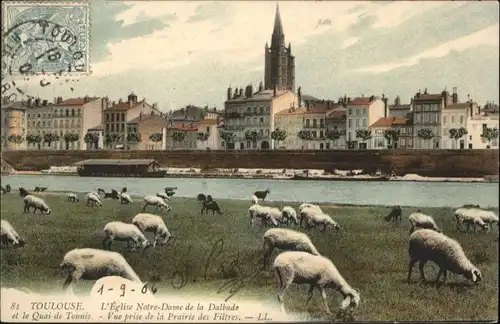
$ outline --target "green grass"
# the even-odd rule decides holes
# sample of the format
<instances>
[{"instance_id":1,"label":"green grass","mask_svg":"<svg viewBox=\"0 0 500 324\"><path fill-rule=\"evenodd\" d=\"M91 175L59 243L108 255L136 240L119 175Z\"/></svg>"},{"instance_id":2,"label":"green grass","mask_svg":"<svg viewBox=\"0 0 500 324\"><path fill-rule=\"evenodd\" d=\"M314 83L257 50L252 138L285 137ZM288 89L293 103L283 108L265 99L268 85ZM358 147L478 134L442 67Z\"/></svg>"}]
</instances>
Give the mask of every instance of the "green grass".
<instances>
[{"instance_id":1,"label":"green grass","mask_svg":"<svg viewBox=\"0 0 500 324\"><path fill-rule=\"evenodd\" d=\"M422 208L423 213L432 214L445 233L458 240L471 260L483 273L484 281L475 287L460 276L450 274L446 285L437 286L420 282L418 268L414 268L412 284L406 282L408 261L407 246L409 225L405 217L417 208L403 208L403 221L396 226L382 220L389 211L388 207L342 207L330 205L323 208L342 226L340 232L298 229L307 232L320 252L332 260L349 283L361 291L361 303L354 313L354 320L373 321L493 320L498 319L498 232L470 234L455 232L452 209L440 208ZM158 293L197 294L225 298L230 294L227 290L218 294L218 287L238 275L238 269L245 274L255 271L260 264L261 237L266 229L259 226L250 229L247 209L249 205L248 201L218 200L225 215L199 215L200 206L194 199L174 198L171 204L173 209L166 217L167 226L175 237L168 245L147 250L145 254L127 251L123 243L114 243L112 249L121 252L144 282L155 275L159 275ZM106 223L113 220L129 221L141 210L142 202L137 198L134 205L120 205L118 201L105 200L102 208L87 208L82 200L77 204L66 203L66 196L46 196L46 200L53 210L53 215L22 214L22 201L16 192L1 196L2 218L10 221L22 237L26 238L28 245L21 249L2 250L1 270L2 286L24 286L36 290L60 290L67 274L58 269L64 254L74 248L101 248L102 230ZM262 272L248 282L230 301L251 298L277 304L275 293L275 280L273 272ZM310 304L305 306L307 286L292 285L285 295L285 305L288 311L309 312L316 318L324 318L320 295L317 290ZM222 252L209 269L205 280L205 264L215 242L221 238L225 241ZM337 292L327 291L330 307L333 312L340 307L341 297ZM427 280L434 280L437 273L435 265L429 262L426 266ZM181 290L173 288L172 281L177 284L180 278L178 271L184 274L187 283ZM79 282L76 291L88 291L93 282ZM229 266L239 253L238 268ZM191 246L191 254L186 255Z\"/></svg>"}]
</instances>

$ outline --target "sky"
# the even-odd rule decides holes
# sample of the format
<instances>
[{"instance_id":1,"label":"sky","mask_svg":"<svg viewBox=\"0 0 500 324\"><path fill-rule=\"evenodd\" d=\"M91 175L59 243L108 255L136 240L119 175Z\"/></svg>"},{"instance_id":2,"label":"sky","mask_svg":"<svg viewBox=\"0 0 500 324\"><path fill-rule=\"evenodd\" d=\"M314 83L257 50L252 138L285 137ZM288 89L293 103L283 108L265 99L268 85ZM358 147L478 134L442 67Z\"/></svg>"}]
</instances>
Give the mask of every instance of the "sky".
<instances>
[{"instance_id":1,"label":"sky","mask_svg":"<svg viewBox=\"0 0 500 324\"><path fill-rule=\"evenodd\" d=\"M303 93L323 99L337 99L342 96L385 95L392 101L397 94L405 104L419 90L437 93L457 86L460 100L465 101L468 95L482 105L487 101L499 102L499 5L497 1L475 2L399 1L393 2L279 1L286 43L290 42L296 65L296 87L301 86ZM161 1L109 1L97 0L91 2L91 75L81 77L71 87L55 83L42 89L34 77L25 86L29 94L50 99L60 95L64 98L107 95L112 100L126 97L131 92L151 103L157 103L161 110L179 109L189 104L223 108L228 85L238 87L253 83L255 88L264 76L264 47L266 42L270 42L274 21L276 2L269 1L249 2L243 1L203 2Z\"/></svg>"}]
</instances>

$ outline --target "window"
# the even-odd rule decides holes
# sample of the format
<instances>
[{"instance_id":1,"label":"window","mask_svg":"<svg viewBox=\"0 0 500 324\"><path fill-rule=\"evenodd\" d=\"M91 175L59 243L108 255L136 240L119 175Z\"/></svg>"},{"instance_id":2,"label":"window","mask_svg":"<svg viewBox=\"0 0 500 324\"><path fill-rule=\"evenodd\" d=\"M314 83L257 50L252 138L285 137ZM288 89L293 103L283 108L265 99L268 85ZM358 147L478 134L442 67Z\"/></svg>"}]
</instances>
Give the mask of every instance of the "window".
<instances>
[{"instance_id":1,"label":"window","mask_svg":"<svg viewBox=\"0 0 500 324\"><path fill-rule=\"evenodd\" d=\"M447 116L443 116L443 124L446 125L447 123Z\"/></svg>"},{"instance_id":2,"label":"window","mask_svg":"<svg viewBox=\"0 0 500 324\"><path fill-rule=\"evenodd\" d=\"M363 109L363 116L367 116L368 114L368 109Z\"/></svg>"},{"instance_id":3,"label":"window","mask_svg":"<svg viewBox=\"0 0 500 324\"><path fill-rule=\"evenodd\" d=\"M309 128L310 126L310 120L308 119L306 119L306 128Z\"/></svg>"},{"instance_id":4,"label":"window","mask_svg":"<svg viewBox=\"0 0 500 324\"><path fill-rule=\"evenodd\" d=\"M360 109L358 108L356 108L356 116L360 116Z\"/></svg>"},{"instance_id":5,"label":"window","mask_svg":"<svg viewBox=\"0 0 500 324\"><path fill-rule=\"evenodd\" d=\"M451 123L454 124L455 122L455 117L453 114L451 117Z\"/></svg>"},{"instance_id":6,"label":"window","mask_svg":"<svg viewBox=\"0 0 500 324\"><path fill-rule=\"evenodd\" d=\"M264 118L262 117L259 118L260 123L263 123L264 122Z\"/></svg>"},{"instance_id":7,"label":"window","mask_svg":"<svg viewBox=\"0 0 500 324\"><path fill-rule=\"evenodd\" d=\"M469 140L472 140L472 135L469 135Z\"/></svg>"},{"instance_id":8,"label":"window","mask_svg":"<svg viewBox=\"0 0 500 324\"><path fill-rule=\"evenodd\" d=\"M355 119L355 126L358 127L359 127L359 119Z\"/></svg>"},{"instance_id":9,"label":"window","mask_svg":"<svg viewBox=\"0 0 500 324\"><path fill-rule=\"evenodd\" d=\"M363 127L367 127L367 119L363 119Z\"/></svg>"},{"instance_id":10,"label":"window","mask_svg":"<svg viewBox=\"0 0 500 324\"><path fill-rule=\"evenodd\" d=\"M315 119L313 119L313 128L316 128L317 126L317 120Z\"/></svg>"},{"instance_id":11,"label":"window","mask_svg":"<svg viewBox=\"0 0 500 324\"><path fill-rule=\"evenodd\" d=\"M352 115L352 108L349 108L348 111L348 115Z\"/></svg>"},{"instance_id":12,"label":"window","mask_svg":"<svg viewBox=\"0 0 500 324\"><path fill-rule=\"evenodd\" d=\"M320 136L318 137L323 138L324 137L324 133L322 129L320 132Z\"/></svg>"},{"instance_id":13,"label":"window","mask_svg":"<svg viewBox=\"0 0 500 324\"><path fill-rule=\"evenodd\" d=\"M463 124L464 122L464 116L462 115L460 115L459 119L460 117L460 124Z\"/></svg>"},{"instance_id":14,"label":"window","mask_svg":"<svg viewBox=\"0 0 500 324\"><path fill-rule=\"evenodd\" d=\"M108 114L110 113L106 114L106 122L109 122L110 120L110 114Z\"/></svg>"},{"instance_id":15,"label":"window","mask_svg":"<svg viewBox=\"0 0 500 324\"><path fill-rule=\"evenodd\" d=\"M253 125L256 125L257 123L257 119L255 116L253 119Z\"/></svg>"},{"instance_id":16,"label":"window","mask_svg":"<svg viewBox=\"0 0 500 324\"><path fill-rule=\"evenodd\" d=\"M261 115L262 114L264 113L264 108L263 107L259 107L259 111Z\"/></svg>"},{"instance_id":17,"label":"window","mask_svg":"<svg viewBox=\"0 0 500 324\"><path fill-rule=\"evenodd\" d=\"M81 111L79 110L81 109L77 109L77 116L80 116Z\"/></svg>"},{"instance_id":18,"label":"window","mask_svg":"<svg viewBox=\"0 0 500 324\"><path fill-rule=\"evenodd\" d=\"M65 114L66 112L66 117L70 116L69 115L69 109L66 109Z\"/></svg>"},{"instance_id":19,"label":"window","mask_svg":"<svg viewBox=\"0 0 500 324\"><path fill-rule=\"evenodd\" d=\"M351 128L352 126L352 119L348 119L348 128Z\"/></svg>"},{"instance_id":20,"label":"window","mask_svg":"<svg viewBox=\"0 0 500 324\"><path fill-rule=\"evenodd\" d=\"M76 110L72 109L71 114L72 117L76 116L75 115L75 111Z\"/></svg>"}]
</instances>

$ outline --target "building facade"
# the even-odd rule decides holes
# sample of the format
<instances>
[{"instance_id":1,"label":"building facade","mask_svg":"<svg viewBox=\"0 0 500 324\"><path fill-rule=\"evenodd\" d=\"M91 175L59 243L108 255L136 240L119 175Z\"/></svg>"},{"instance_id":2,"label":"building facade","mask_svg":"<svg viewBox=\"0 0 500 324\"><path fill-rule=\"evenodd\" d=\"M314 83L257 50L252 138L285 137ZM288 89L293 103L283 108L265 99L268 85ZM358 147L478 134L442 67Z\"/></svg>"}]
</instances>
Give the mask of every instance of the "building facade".
<instances>
[{"instance_id":1,"label":"building facade","mask_svg":"<svg viewBox=\"0 0 500 324\"><path fill-rule=\"evenodd\" d=\"M27 107L26 114L26 130L27 128L26 136L34 135L32 136L40 135L42 139L41 143L37 143L26 141L26 148L31 150L42 149L53 149L53 143L44 142L43 139L46 133L54 133L53 127L52 108L52 103L47 100L43 100L39 98L34 99L28 99L26 102Z\"/></svg>"},{"instance_id":2,"label":"building facade","mask_svg":"<svg viewBox=\"0 0 500 324\"><path fill-rule=\"evenodd\" d=\"M363 97L358 97L351 100L347 99L346 134L347 139L351 144L351 148L360 149L365 149L370 148L371 141L365 141L357 137L356 132L358 130L368 130L369 126L382 117L387 117L386 106L382 99L374 96L367 97L361 96Z\"/></svg>"},{"instance_id":3,"label":"building facade","mask_svg":"<svg viewBox=\"0 0 500 324\"><path fill-rule=\"evenodd\" d=\"M137 143L133 143L129 142L128 144L131 149L140 150L157 150L161 148L161 142L162 130L167 126L168 122L165 118L155 114L154 112L147 115L141 114L127 123L128 128L127 133L136 133L140 134L141 141ZM160 134L158 137L159 141L156 142L152 140L152 134Z\"/></svg>"},{"instance_id":4,"label":"building facade","mask_svg":"<svg viewBox=\"0 0 500 324\"><path fill-rule=\"evenodd\" d=\"M468 121L467 127L468 133L466 136L467 140L467 149L485 149L489 148L494 149L499 149L499 139L498 137L489 141L485 138L480 136L485 128L494 128L499 129L499 115L483 115L481 116L477 116L471 117Z\"/></svg>"},{"instance_id":5,"label":"building facade","mask_svg":"<svg viewBox=\"0 0 500 324\"><path fill-rule=\"evenodd\" d=\"M197 133L204 133L208 134L208 138L205 141L201 140L197 140L196 148L203 150L217 150L221 149L221 143L222 141L220 135L220 117L213 119L205 119L199 122L198 125Z\"/></svg>"},{"instance_id":6,"label":"building facade","mask_svg":"<svg viewBox=\"0 0 500 324\"><path fill-rule=\"evenodd\" d=\"M323 102L324 103L318 104L311 108L306 108L306 111L304 115L303 130L308 131L312 134L312 141L304 141L304 149L325 149L327 140L326 141L325 135L326 125L325 127L326 113L330 105L329 101L327 105L327 103Z\"/></svg>"},{"instance_id":7,"label":"building facade","mask_svg":"<svg viewBox=\"0 0 500 324\"><path fill-rule=\"evenodd\" d=\"M408 118L412 111L412 109L411 104L401 104L401 100L398 94L395 99L393 104L388 107L389 108L389 112L388 117Z\"/></svg>"},{"instance_id":8,"label":"building facade","mask_svg":"<svg viewBox=\"0 0 500 324\"><path fill-rule=\"evenodd\" d=\"M286 139L278 143L274 143L275 148L282 149L286 149L290 150L301 149L304 145L302 140L298 137L298 133L303 129L304 117L306 110L305 108L297 108L294 107L277 112L274 116L275 127L286 131Z\"/></svg>"},{"instance_id":9,"label":"building facade","mask_svg":"<svg viewBox=\"0 0 500 324\"><path fill-rule=\"evenodd\" d=\"M346 119L347 109L343 103L337 103L334 108L327 111L325 119L325 127L326 125L325 133L325 137L329 131L337 131L340 136L338 139L326 139L326 149L346 149Z\"/></svg>"},{"instance_id":10,"label":"building facade","mask_svg":"<svg viewBox=\"0 0 500 324\"><path fill-rule=\"evenodd\" d=\"M18 101L9 103L8 98L4 98L1 107L1 118L2 122L1 133L1 148L4 150L21 150L26 149L26 142L25 138L26 134L26 112L27 108L24 102ZM15 142L13 136L20 136L21 142Z\"/></svg>"},{"instance_id":11,"label":"building facade","mask_svg":"<svg viewBox=\"0 0 500 324\"><path fill-rule=\"evenodd\" d=\"M169 125L167 127L163 128L162 132L163 136L162 145L163 150L191 150L196 149L197 145L197 134L198 128L196 123L179 123L175 124ZM181 137L175 136L175 133L181 133L184 135Z\"/></svg>"},{"instance_id":12,"label":"building facade","mask_svg":"<svg viewBox=\"0 0 500 324\"><path fill-rule=\"evenodd\" d=\"M413 131L415 136L414 145L415 149L439 149L443 137L441 123L443 110L449 103L458 102L458 97L452 96L444 89L441 94L428 94L426 88L424 93L418 92L412 100L413 110L413 121L414 129ZM431 138L427 139L419 136L419 132L424 129L430 130Z\"/></svg>"}]
</instances>

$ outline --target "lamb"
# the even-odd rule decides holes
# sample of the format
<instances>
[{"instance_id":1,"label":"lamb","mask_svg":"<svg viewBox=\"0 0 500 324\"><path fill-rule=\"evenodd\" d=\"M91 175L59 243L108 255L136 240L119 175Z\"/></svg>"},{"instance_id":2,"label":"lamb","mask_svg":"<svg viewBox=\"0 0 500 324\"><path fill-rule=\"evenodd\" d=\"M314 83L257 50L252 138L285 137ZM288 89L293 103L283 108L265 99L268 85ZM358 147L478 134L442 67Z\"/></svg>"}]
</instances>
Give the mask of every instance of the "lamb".
<instances>
[{"instance_id":1,"label":"lamb","mask_svg":"<svg viewBox=\"0 0 500 324\"><path fill-rule=\"evenodd\" d=\"M264 249L266 249L263 260L264 265L264 269L268 267L272 253L275 248L292 251L301 251L310 253L314 255L320 255L308 236L304 233L303 233L289 229L273 228L268 230L263 234Z\"/></svg>"},{"instance_id":2,"label":"lamb","mask_svg":"<svg viewBox=\"0 0 500 324\"><path fill-rule=\"evenodd\" d=\"M311 300L314 288L317 287L321 292L326 312L331 315L327 300L326 288L331 288L337 291L343 295L344 299L341 304L341 310L345 310L349 307L358 307L360 300L360 294L359 290L350 286L340 273L331 260L322 256L300 251L287 251L278 255L274 261L273 268L275 270L277 283L277 295L282 311L285 311L283 296L285 292L292 283L301 284L310 284L306 304Z\"/></svg>"},{"instance_id":3,"label":"lamb","mask_svg":"<svg viewBox=\"0 0 500 324\"><path fill-rule=\"evenodd\" d=\"M323 214L322 210L319 207L315 206L308 206L310 207L305 207L300 210L300 217L299 226L302 227L302 224L304 220L306 221L306 225L308 225L310 221L314 214Z\"/></svg>"},{"instance_id":4,"label":"lamb","mask_svg":"<svg viewBox=\"0 0 500 324\"><path fill-rule=\"evenodd\" d=\"M279 225L278 224L277 220L273 218L271 214L266 211L270 208L267 206L263 206L256 204L253 205L248 208L250 219L250 224L252 228L253 226L254 218L261 218L263 224L267 223L268 221L272 223L275 226Z\"/></svg>"},{"instance_id":5,"label":"lamb","mask_svg":"<svg viewBox=\"0 0 500 324\"><path fill-rule=\"evenodd\" d=\"M312 227L312 226L323 225L323 227L322 231L325 231L328 225L332 225L333 228L338 231L340 228L339 224L332 219L329 215L322 213L313 213L309 219L307 220L309 221L307 224Z\"/></svg>"},{"instance_id":6,"label":"lamb","mask_svg":"<svg viewBox=\"0 0 500 324\"><path fill-rule=\"evenodd\" d=\"M252 195L251 199L252 203L252 205L254 205L259 203L259 198L257 197L258 196Z\"/></svg>"},{"instance_id":7,"label":"lamb","mask_svg":"<svg viewBox=\"0 0 500 324\"><path fill-rule=\"evenodd\" d=\"M293 221L296 226L298 223L297 213L296 212L294 208L290 206L286 206L282 208L282 213L283 219L286 219L288 224L289 221Z\"/></svg>"},{"instance_id":8,"label":"lamb","mask_svg":"<svg viewBox=\"0 0 500 324\"><path fill-rule=\"evenodd\" d=\"M203 202L201 212L202 215L205 210L207 215L208 213L209 212L207 211L212 210L214 216L215 212L216 212L220 215L222 215L223 214L219 207L218 203L216 201L210 200L211 201L207 200L208 201Z\"/></svg>"},{"instance_id":9,"label":"lamb","mask_svg":"<svg viewBox=\"0 0 500 324\"><path fill-rule=\"evenodd\" d=\"M34 208L33 213L35 213L37 209L42 213L44 213L49 216L52 212L48 205L46 203L42 198L32 195L28 195L23 198L24 204L24 213L30 212L29 211L32 206Z\"/></svg>"},{"instance_id":10,"label":"lamb","mask_svg":"<svg viewBox=\"0 0 500 324\"><path fill-rule=\"evenodd\" d=\"M78 196L74 193L69 193L67 199L68 202L79 202L79 200Z\"/></svg>"},{"instance_id":11,"label":"lamb","mask_svg":"<svg viewBox=\"0 0 500 324\"><path fill-rule=\"evenodd\" d=\"M401 221L402 217L402 210L400 206L394 206L391 210L391 212L384 218L386 221L390 221L392 219L393 221L397 221L397 220Z\"/></svg>"},{"instance_id":12,"label":"lamb","mask_svg":"<svg viewBox=\"0 0 500 324\"><path fill-rule=\"evenodd\" d=\"M113 221L106 224L103 230L105 237L102 242L104 249L110 249L113 241L127 241L127 247L130 248L130 243L132 243L132 248L130 249L134 252L136 248L142 247L143 250L147 249L151 244L140 229L133 224L130 224L118 221Z\"/></svg>"},{"instance_id":13,"label":"lamb","mask_svg":"<svg viewBox=\"0 0 500 324\"><path fill-rule=\"evenodd\" d=\"M155 206L158 211L160 208L164 208L167 212L171 210L171 208L165 201L165 200L157 196L151 195L147 195L149 196L145 196L144 199L145 204L142 209L142 211L146 211L145 210L148 205Z\"/></svg>"},{"instance_id":14,"label":"lamb","mask_svg":"<svg viewBox=\"0 0 500 324\"><path fill-rule=\"evenodd\" d=\"M467 224L467 228L469 229L471 224L478 225L482 226L485 230L490 228L490 225L500 222L498 216L492 211L485 210L477 208L459 208L455 211L454 215L457 225L457 231L460 230L463 223ZM484 226L478 219L479 217L485 224Z\"/></svg>"},{"instance_id":15,"label":"lamb","mask_svg":"<svg viewBox=\"0 0 500 324\"><path fill-rule=\"evenodd\" d=\"M87 201L86 205L89 206L91 203L94 207L95 205L99 206L102 206L102 203L99 196L95 192L91 192L86 195Z\"/></svg>"},{"instance_id":16,"label":"lamb","mask_svg":"<svg viewBox=\"0 0 500 324\"><path fill-rule=\"evenodd\" d=\"M419 261L419 267L422 280L425 280L424 271L424 265L429 261L436 263L440 269L437 276L436 283L438 282L442 274L445 283L448 271L461 275L475 283L479 283L482 279L482 275L479 269L472 264L465 254L461 245L455 240L443 234L430 229L418 229L410 235L408 248L409 256L408 282L410 282L412 270L416 262Z\"/></svg>"},{"instance_id":17,"label":"lamb","mask_svg":"<svg viewBox=\"0 0 500 324\"><path fill-rule=\"evenodd\" d=\"M161 198L166 202L170 200L171 198L164 193L160 192L159 192L155 194L157 195L156 196Z\"/></svg>"},{"instance_id":18,"label":"lamb","mask_svg":"<svg viewBox=\"0 0 500 324\"><path fill-rule=\"evenodd\" d=\"M25 245L26 243L15 230L9 221L5 220L1 220L1 236L0 234L1 239L0 241L2 246L7 247L11 245L14 247L21 247Z\"/></svg>"},{"instance_id":19,"label":"lamb","mask_svg":"<svg viewBox=\"0 0 500 324\"><path fill-rule=\"evenodd\" d=\"M422 228L431 229L437 232L441 233L441 229L439 228L434 220L431 216L424 214L420 212L413 212L415 213L410 214L408 219L410 223L410 234L414 232L415 228Z\"/></svg>"},{"instance_id":20,"label":"lamb","mask_svg":"<svg viewBox=\"0 0 500 324\"><path fill-rule=\"evenodd\" d=\"M267 195L270 193L270 189L269 188L264 191L258 191L254 192L254 197L255 195L258 199L262 199L262 201L264 201Z\"/></svg>"},{"instance_id":21,"label":"lamb","mask_svg":"<svg viewBox=\"0 0 500 324\"><path fill-rule=\"evenodd\" d=\"M120 198L120 203L123 204L133 204L133 201L128 193L121 193Z\"/></svg>"},{"instance_id":22,"label":"lamb","mask_svg":"<svg viewBox=\"0 0 500 324\"><path fill-rule=\"evenodd\" d=\"M167 244L172 237L165 223L161 217L156 215L145 213L139 213L132 219L132 223L144 233L148 232L152 232L154 236L154 240L153 247L156 247L157 244ZM159 238L163 239L159 243Z\"/></svg>"},{"instance_id":23,"label":"lamb","mask_svg":"<svg viewBox=\"0 0 500 324\"><path fill-rule=\"evenodd\" d=\"M67 292L72 292L72 285L80 279L89 280L97 280L106 276L111 276L116 275L140 284L142 283L139 277L121 254L116 252L90 248L84 248L80 249L74 249L66 253L60 266L60 268L69 272L69 274L63 285L63 289Z\"/></svg>"}]
</instances>

